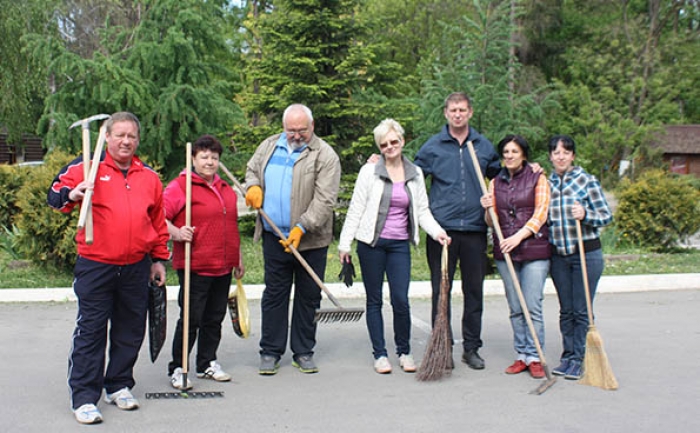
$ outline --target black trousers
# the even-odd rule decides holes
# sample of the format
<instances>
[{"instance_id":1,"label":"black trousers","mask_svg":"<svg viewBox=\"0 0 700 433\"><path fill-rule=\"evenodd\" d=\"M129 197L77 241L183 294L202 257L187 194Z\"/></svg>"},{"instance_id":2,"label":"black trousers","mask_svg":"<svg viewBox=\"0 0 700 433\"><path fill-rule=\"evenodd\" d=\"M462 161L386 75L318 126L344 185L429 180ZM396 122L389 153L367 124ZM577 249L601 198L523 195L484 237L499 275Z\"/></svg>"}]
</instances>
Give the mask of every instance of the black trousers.
<instances>
[{"instance_id":1,"label":"black trousers","mask_svg":"<svg viewBox=\"0 0 700 433\"><path fill-rule=\"evenodd\" d=\"M483 284L487 267L487 258L486 254L487 242L486 234L479 232L469 232L447 231L452 240L448 250L448 272L451 294L453 280L457 265L459 263L462 281L463 304L462 327L463 347L465 351L476 349L482 346L481 333L483 306ZM442 245L430 237L426 237L427 258L431 275L432 297L432 318L433 324L437 315L441 276L441 265ZM451 299L448 297L448 317L451 317ZM450 328L450 335L453 335Z\"/></svg>"},{"instance_id":2,"label":"black trousers","mask_svg":"<svg viewBox=\"0 0 700 433\"><path fill-rule=\"evenodd\" d=\"M197 341L196 368L197 372L202 373L209 367L211 361L217 360L217 351L220 343L222 332L222 322L226 316L228 299L232 278L231 273L216 277L204 276L191 272L190 279L190 311L188 327L188 355ZM180 316L176 326L172 349L172 360L168 366L168 372L170 376L175 369L182 366L183 332L184 270L177 270L180 283L180 290L178 300L180 308Z\"/></svg>"},{"instance_id":3,"label":"black trousers","mask_svg":"<svg viewBox=\"0 0 700 433\"><path fill-rule=\"evenodd\" d=\"M78 302L78 309L75 329L73 333L71 350L69 356L68 383L70 388L72 409L76 409L84 404L97 404L103 389L108 393L113 393L125 387L134 388L133 368L144 338L148 301L148 282L150 275L150 259L146 258L134 264L121 266L101 263L78 257L74 270L74 282L73 286ZM107 340L109 339L109 361L105 372Z\"/></svg>"},{"instance_id":4,"label":"black trousers","mask_svg":"<svg viewBox=\"0 0 700 433\"><path fill-rule=\"evenodd\" d=\"M263 232L263 248L265 275L265 286L261 301L262 319L260 349L260 354L273 356L279 358L285 353L289 326L289 307L292 285L294 285L294 295L290 335L290 347L293 355L312 355L316 342L316 325L314 321L315 311L320 307L321 297L321 290L304 268L296 259L293 254L287 253L279 243L280 238L269 232ZM326 265L327 246L301 252L302 256L318 276L323 281Z\"/></svg>"}]
</instances>

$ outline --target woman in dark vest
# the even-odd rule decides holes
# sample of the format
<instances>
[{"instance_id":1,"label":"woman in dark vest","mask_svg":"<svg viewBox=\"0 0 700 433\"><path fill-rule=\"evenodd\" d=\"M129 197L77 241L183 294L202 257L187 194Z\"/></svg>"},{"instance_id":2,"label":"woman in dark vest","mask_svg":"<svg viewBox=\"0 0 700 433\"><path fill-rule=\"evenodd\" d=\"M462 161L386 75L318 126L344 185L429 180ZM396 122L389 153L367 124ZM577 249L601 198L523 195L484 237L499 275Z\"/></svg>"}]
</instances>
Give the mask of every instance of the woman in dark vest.
<instances>
[{"instance_id":1,"label":"woman in dark vest","mask_svg":"<svg viewBox=\"0 0 700 433\"><path fill-rule=\"evenodd\" d=\"M481 203L484 208L494 207L505 240L500 243L494 232L494 258L503 282L510 311L510 319L514 334L514 346L517 356L515 362L504 371L509 374L516 374L528 370L533 378L544 378L545 376L533 339L528 329L512 278L504 258L504 253L510 254L535 329L540 342L544 347L544 328L542 307L544 286L549 270L550 249L547 222L550 193L550 189L546 177L543 173L535 173L528 163L529 147L525 139L516 135L508 135L498 143L498 151L502 159L503 167L500 173L490 183L489 193L482 197ZM485 221L493 226L488 212Z\"/></svg>"}]
</instances>

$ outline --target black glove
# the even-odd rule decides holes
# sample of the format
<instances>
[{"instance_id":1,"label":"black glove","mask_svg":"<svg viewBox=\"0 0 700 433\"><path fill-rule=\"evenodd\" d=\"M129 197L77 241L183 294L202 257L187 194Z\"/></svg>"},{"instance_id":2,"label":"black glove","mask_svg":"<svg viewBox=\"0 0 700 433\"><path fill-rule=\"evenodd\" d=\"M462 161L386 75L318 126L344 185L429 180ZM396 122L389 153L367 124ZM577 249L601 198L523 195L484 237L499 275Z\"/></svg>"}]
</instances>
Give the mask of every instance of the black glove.
<instances>
[{"instance_id":1,"label":"black glove","mask_svg":"<svg viewBox=\"0 0 700 433\"><path fill-rule=\"evenodd\" d=\"M354 267L351 261L343 263L341 271L338 276L339 279L343 281L348 288L352 286L353 282L353 278L355 277L355 272Z\"/></svg>"}]
</instances>

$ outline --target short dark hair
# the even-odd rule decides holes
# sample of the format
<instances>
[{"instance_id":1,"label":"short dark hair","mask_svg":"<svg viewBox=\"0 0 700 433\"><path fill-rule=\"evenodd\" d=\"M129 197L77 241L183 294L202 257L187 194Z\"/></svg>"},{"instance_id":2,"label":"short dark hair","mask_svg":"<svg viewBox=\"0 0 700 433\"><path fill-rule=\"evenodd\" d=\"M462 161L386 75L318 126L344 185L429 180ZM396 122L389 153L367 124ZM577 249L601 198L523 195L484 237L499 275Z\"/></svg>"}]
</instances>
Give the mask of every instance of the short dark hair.
<instances>
[{"instance_id":1,"label":"short dark hair","mask_svg":"<svg viewBox=\"0 0 700 433\"><path fill-rule=\"evenodd\" d=\"M216 153L220 156L223 152L223 147L217 138L211 135L206 134L200 137L195 141L192 150L192 156L194 156L201 151L208 150Z\"/></svg>"},{"instance_id":2,"label":"short dark hair","mask_svg":"<svg viewBox=\"0 0 700 433\"><path fill-rule=\"evenodd\" d=\"M548 146L549 154L551 154L557 147L560 141L565 150L570 151L574 154L576 154L576 146L573 138L568 135L563 134L561 135L557 135L553 137L549 140Z\"/></svg>"},{"instance_id":3,"label":"short dark hair","mask_svg":"<svg viewBox=\"0 0 700 433\"><path fill-rule=\"evenodd\" d=\"M454 92L447 96L444 103L444 108L447 109L449 103L456 103L466 101L469 108L470 107L471 109L471 101L469 97L466 93L462 92Z\"/></svg>"},{"instance_id":4,"label":"short dark hair","mask_svg":"<svg viewBox=\"0 0 700 433\"><path fill-rule=\"evenodd\" d=\"M508 143L513 142L517 144L520 148L523 154L525 160L529 160L529 146L526 140L522 137L518 135L514 134L509 134L504 137L497 145L499 156L503 157L504 148Z\"/></svg>"}]
</instances>

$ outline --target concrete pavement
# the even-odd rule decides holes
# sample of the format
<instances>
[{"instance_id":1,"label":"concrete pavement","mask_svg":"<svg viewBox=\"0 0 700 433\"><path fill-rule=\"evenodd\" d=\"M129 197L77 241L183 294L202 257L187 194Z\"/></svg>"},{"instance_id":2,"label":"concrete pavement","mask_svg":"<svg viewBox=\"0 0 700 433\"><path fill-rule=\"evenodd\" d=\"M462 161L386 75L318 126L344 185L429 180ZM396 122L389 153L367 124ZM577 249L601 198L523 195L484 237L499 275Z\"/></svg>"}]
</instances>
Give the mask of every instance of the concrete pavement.
<instances>
[{"instance_id":1,"label":"concrete pavement","mask_svg":"<svg viewBox=\"0 0 700 433\"><path fill-rule=\"evenodd\" d=\"M113 406L99 403L106 422L95 426L79 426L69 411L66 381L67 357L76 309L75 302L0 302L0 338L3 344L0 405L3 432L61 432L90 430L105 432L181 432L200 431L289 432L475 432L541 431L562 432L619 432L700 431L700 419L694 415L700 396L700 380L695 370L700 354L700 279L698 274L655 277L606 277L596 300L596 323L621 389L609 392L562 379L540 397L528 394L538 384L525 373L513 377L502 373L514 357L506 301L497 292L486 297L483 324L485 370L475 372L459 362L452 375L434 383L418 383L414 376L399 371L395 355L390 358L396 369L391 375L377 375L372 368L371 349L364 322L319 325L316 359L321 371L314 375L303 375L291 366L290 354L286 354L276 377L258 376L259 301L250 295L252 334L248 340L237 337L226 321L218 360L235 378L230 384L193 379L196 391L225 391L225 398L186 400L145 400L144 393L171 391L166 372L173 327L178 310L175 302L168 303L169 328L167 345L154 365L150 361L145 344L135 371L137 383L133 393L142 401L140 410L123 413ZM412 295L413 353L420 362L429 336L430 301L416 292ZM557 322L558 303L555 294L545 296L546 348L548 363L555 366L561 348ZM387 301L384 308L387 348L393 353L391 311ZM345 304L361 307L362 299L340 289ZM461 314L455 306L452 323L457 330Z\"/></svg>"}]
</instances>

